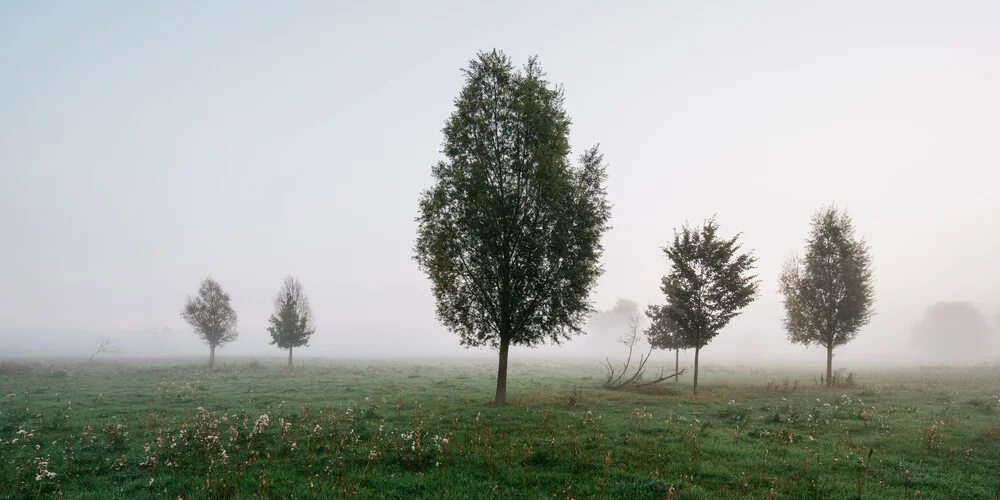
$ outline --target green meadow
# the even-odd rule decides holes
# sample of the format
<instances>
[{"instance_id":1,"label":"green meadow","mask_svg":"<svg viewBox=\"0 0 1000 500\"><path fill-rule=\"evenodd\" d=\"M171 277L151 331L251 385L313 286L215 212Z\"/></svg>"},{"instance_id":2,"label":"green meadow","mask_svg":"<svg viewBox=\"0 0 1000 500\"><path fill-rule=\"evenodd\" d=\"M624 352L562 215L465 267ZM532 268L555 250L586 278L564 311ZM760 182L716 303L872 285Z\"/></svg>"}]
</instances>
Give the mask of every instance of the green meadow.
<instances>
[{"instance_id":1,"label":"green meadow","mask_svg":"<svg viewBox=\"0 0 1000 500\"><path fill-rule=\"evenodd\" d=\"M200 365L63 365L0 363L0 495L16 498L616 498L994 498L1000 497L1000 367L857 370L851 383L835 389L820 388L816 372L738 367L703 366L699 400L690 398L690 376L636 393L602 389L603 373L598 362L511 363L507 406L493 406L494 363L424 362L309 362L292 372L269 363L237 362L208 371Z\"/></svg>"}]
</instances>

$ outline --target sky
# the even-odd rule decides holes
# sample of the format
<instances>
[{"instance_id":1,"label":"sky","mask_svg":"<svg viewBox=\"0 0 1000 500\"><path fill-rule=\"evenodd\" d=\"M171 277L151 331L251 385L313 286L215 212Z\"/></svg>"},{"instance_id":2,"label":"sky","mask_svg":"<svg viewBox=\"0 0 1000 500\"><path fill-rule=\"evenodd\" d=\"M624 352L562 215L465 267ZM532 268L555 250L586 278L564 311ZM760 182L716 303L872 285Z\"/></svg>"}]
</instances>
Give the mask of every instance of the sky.
<instances>
[{"instance_id":1,"label":"sky","mask_svg":"<svg viewBox=\"0 0 1000 500\"><path fill-rule=\"evenodd\" d=\"M85 353L102 337L113 338L126 354L208 354L178 314L203 277L212 276L229 292L239 316L240 340L218 354L281 355L264 332L274 296L288 273L300 278L314 308L318 329L304 355L345 357L488 355L489 350L466 349L436 321L429 282L412 259L418 196L431 182L431 166L441 158L441 128L463 83L461 71L480 50L502 49L519 64L536 54L551 81L564 86L574 152L599 143L607 161L613 229L605 236L604 273L593 293L595 308L608 311L623 297L643 306L664 300L657 286L668 265L661 250L677 227L716 215L724 233L735 234L759 257L760 297L702 352L704 362L771 360L823 362L824 352L787 343L776 282L782 261L802 247L812 212L832 202L848 211L873 250L878 314L854 342L838 351L837 362L900 360L913 326L936 301L969 301L992 319L1000 310L1000 195L1000 2L793 2L504 2L246 2L209 2L5 2L0 11L0 354ZM534 350L535 355L606 354L606 342L597 334Z\"/></svg>"}]
</instances>

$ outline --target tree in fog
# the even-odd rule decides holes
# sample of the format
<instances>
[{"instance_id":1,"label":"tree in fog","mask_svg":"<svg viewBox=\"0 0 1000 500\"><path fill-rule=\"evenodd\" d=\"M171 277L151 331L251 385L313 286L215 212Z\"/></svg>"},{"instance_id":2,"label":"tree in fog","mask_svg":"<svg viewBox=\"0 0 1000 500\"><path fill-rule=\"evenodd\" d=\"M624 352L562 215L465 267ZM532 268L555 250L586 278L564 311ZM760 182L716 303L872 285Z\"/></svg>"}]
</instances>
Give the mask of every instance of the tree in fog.
<instances>
[{"instance_id":1,"label":"tree in fog","mask_svg":"<svg viewBox=\"0 0 1000 500\"><path fill-rule=\"evenodd\" d=\"M308 346L309 339L315 331L313 316L308 300L298 279L289 275L285 280L280 291L274 299L274 313L270 316L268 330L272 339L270 344L289 351L288 356L288 369L293 369L293 348L298 347Z\"/></svg>"},{"instance_id":2,"label":"tree in fog","mask_svg":"<svg viewBox=\"0 0 1000 500\"><path fill-rule=\"evenodd\" d=\"M874 313L874 276L870 249L864 239L856 237L852 221L848 214L833 206L818 211L812 216L810 233L806 241L805 255L800 259L796 255L787 260L779 277L779 292L783 295L785 314L783 322L790 342L819 345L827 349L826 386L832 386L832 361L834 348L853 340L862 328L869 323Z\"/></svg>"},{"instance_id":3,"label":"tree in fog","mask_svg":"<svg viewBox=\"0 0 1000 500\"><path fill-rule=\"evenodd\" d=\"M668 274L662 278L661 289L666 297L666 304L653 309L651 318L655 324L651 335L668 348L680 346L695 349L693 385L693 394L697 396L699 357L700 351L734 318L756 298L759 285L756 274L752 274L757 259L749 252L741 252L741 246L738 242L739 234L729 239L718 235L719 226L714 218L706 221L699 227L693 228L685 224L679 232L675 230L673 243L663 249L671 264Z\"/></svg>"},{"instance_id":4,"label":"tree in fog","mask_svg":"<svg viewBox=\"0 0 1000 500\"><path fill-rule=\"evenodd\" d=\"M684 341L677 333L677 326L666 313L666 307L662 305L648 305L645 313L650 322L650 324L645 331L646 337L652 347L669 351L672 350L675 354L675 361L674 382L677 383L680 374L679 365L679 350L686 348Z\"/></svg>"},{"instance_id":5,"label":"tree in fog","mask_svg":"<svg viewBox=\"0 0 1000 500\"><path fill-rule=\"evenodd\" d=\"M191 325L195 332L210 348L209 368L214 369L215 352L217 347L236 340L238 336L236 329L237 323L237 314L232 308L229 295L223 290L218 282L209 277L202 282L197 296L188 298L181 316Z\"/></svg>"},{"instance_id":6,"label":"tree in fog","mask_svg":"<svg viewBox=\"0 0 1000 500\"><path fill-rule=\"evenodd\" d=\"M922 319L913 328L912 343L941 362L969 361L983 358L989 350L989 337L991 333L991 327L987 318L971 302L947 302L941 301L934 304L926 310Z\"/></svg>"},{"instance_id":7,"label":"tree in fog","mask_svg":"<svg viewBox=\"0 0 1000 500\"><path fill-rule=\"evenodd\" d=\"M592 312L584 326L584 331L586 332L587 342L593 351L604 354L616 351L621 347L622 326L628 324L631 315L639 312L639 303L626 298L619 298L611 308Z\"/></svg>"},{"instance_id":8,"label":"tree in fog","mask_svg":"<svg viewBox=\"0 0 1000 500\"><path fill-rule=\"evenodd\" d=\"M443 154L447 157L432 168L433 185L421 194L414 259L430 279L439 320L467 346L491 346L499 350L496 403L505 403L508 355L510 345L534 346L549 341L556 343L580 333L592 308L588 296L602 271L599 260L610 211L605 192L605 165L596 147L582 153L579 165L571 165L568 139L570 120L564 109L562 88L549 86L535 57L518 71L503 52L481 52L464 72L466 82L444 127Z\"/></svg>"},{"instance_id":9,"label":"tree in fog","mask_svg":"<svg viewBox=\"0 0 1000 500\"><path fill-rule=\"evenodd\" d=\"M101 340L98 344L96 351L90 356L89 361L93 361L96 356L101 353L114 354L119 354L120 350L112 346L110 340Z\"/></svg>"}]
</instances>

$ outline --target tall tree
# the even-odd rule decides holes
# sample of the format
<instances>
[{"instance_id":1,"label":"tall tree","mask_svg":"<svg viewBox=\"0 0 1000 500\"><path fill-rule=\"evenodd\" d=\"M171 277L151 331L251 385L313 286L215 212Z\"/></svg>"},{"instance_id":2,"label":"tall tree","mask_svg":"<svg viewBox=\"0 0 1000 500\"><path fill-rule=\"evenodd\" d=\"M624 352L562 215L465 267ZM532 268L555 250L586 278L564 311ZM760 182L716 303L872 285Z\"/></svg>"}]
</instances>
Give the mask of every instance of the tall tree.
<instances>
[{"instance_id":1,"label":"tall tree","mask_svg":"<svg viewBox=\"0 0 1000 500\"><path fill-rule=\"evenodd\" d=\"M215 352L217 347L236 340L238 336L236 329L237 323L237 315L231 305L230 296L221 287L217 281L209 277L202 282L197 297L188 297L186 304L182 312L182 316L193 328L195 332L210 348L209 368L214 369Z\"/></svg>"},{"instance_id":2,"label":"tall tree","mask_svg":"<svg viewBox=\"0 0 1000 500\"><path fill-rule=\"evenodd\" d=\"M280 291L275 298L274 303L275 312L269 318L270 325L267 329L272 339L270 344L289 351L288 356L288 369L293 369L293 348L307 346L311 336L315 331L314 321L310 305L299 280L289 275L285 280Z\"/></svg>"},{"instance_id":3,"label":"tall tree","mask_svg":"<svg viewBox=\"0 0 1000 500\"><path fill-rule=\"evenodd\" d=\"M606 230L610 212L604 187L606 175L603 157L595 147L581 154L579 166L572 165L568 140L570 120L563 108L564 98L561 88L549 86L535 57L518 71L501 51L479 53L464 72L465 84L444 127L443 160L432 169L434 185L421 194L414 259L431 280L439 320L467 346L489 345L499 350L496 403L505 404L508 354L510 345L532 346L548 341L556 343L580 332L592 308L588 295L602 271L599 261L602 254L601 237Z\"/></svg>"},{"instance_id":4,"label":"tall tree","mask_svg":"<svg viewBox=\"0 0 1000 500\"><path fill-rule=\"evenodd\" d=\"M693 385L693 395L697 396L700 351L734 318L756 298L759 285L756 274L752 274L757 259L750 252L742 253L738 235L731 238L719 237L717 221L713 218L704 222L700 228L693 228L685 224L679 232L675 230L673 244L662 249L672 264L670 270L662 279L661 289L666 297L666 304L651 317L665 336L674 340L669 345L681 345L695 350Z\"/></svg>"},{"instance_id":5,"label":"tall tree","mask_svg":"<svg viewBox=\"0 0 1000 500\"><path fill-rule=\"evenodd\" d=\"M813 215L804 258L793 256L787 260L779 278L779 292L783 295L785 312L784 325L791 343L819 345L827 349L826 386L832 386L832 362L834 348L853 340L862 328L869 323L874 313L874 273L869 247L863 238L856 237L853 223L847 212L838 210L836 206L821 209Z\"/></svg>"},{"instance_id":6,"label":"tall tree","mask_svg":"<svg viewBox=\"0 0 1000 500\"><path fill-rule=\"evenodd\" d=\"M680 372L679 367L679 350L686 348L682 338L677 333L677 326L666 313L666 308L662 305L648 305L645 313L650 323L645 332L647 338L652 347L665 350L673 350L675 354L675 362L674 383L678 382Z\"/></svg>"}]
</instances>

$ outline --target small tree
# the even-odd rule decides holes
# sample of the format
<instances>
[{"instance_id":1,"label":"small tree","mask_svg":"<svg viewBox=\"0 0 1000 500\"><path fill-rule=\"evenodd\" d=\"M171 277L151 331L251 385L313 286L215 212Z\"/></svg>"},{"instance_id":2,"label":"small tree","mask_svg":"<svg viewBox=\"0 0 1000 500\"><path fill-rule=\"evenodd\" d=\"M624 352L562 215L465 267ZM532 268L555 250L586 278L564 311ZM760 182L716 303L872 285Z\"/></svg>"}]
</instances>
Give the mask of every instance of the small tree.
<instances>
[{"instance_id":1,"label":"small tree","mask_svg":"<svg viewBox=\"0 0 1000 500\"><path fill-rule=\"evenodd\" d=\"M181 314L203 341L209 345L210 351L209 368L214 370L215 351L217 347L238 339L237 324L237 315L231 305L230 297L221 287L217 281L209 277L202 282L197 297L188 297L186 304Z\"/></svg>"},{"instance_id":2,"label":"small tree","mask_svg":"<svg viewBox=\"0 0 1000 500\"><path fill-rule=\"evenodd\" d=\"M491 346L499 350L496 403L505 404L508 354L510 345L532 346L549 341L556 343L580 333L592 308L588 297L602 271L599 262L603 249L600 242L610 214L604 186L606 176L603 158L595 147L582 154L579 167L571 164L568 138L570 121L563 107L563 90L549 85L536 59L531 58L520 72L503 53L480 53L465 72L466 82L444 127L444 159L432 169L434 184L421 194L414 259L431 280L438 318L468 346Z\"/></svg>"},{"instance_id":3,"label":"small tree","mask_svg":"<svg viewBox=\"0 0 1000 500\"><path fill-rule=\"evenodd\" d=\"M812 217L810 234L806 241L805 258L792 257L786 262L779 278L779 292L783 295L785 312L784 325L790 341L807 345L816 344L827 349L826 386L831 387L833 380L832 360L834 348L845 344L855 338L862 327L868 324L873 316L874 290L874 276L870 250L863 238L857 238L850 216L833 206L819 211Z\"/></svg>"},{"instance_id":4,"label":"small tree","mask_svg":"<svg viewBox=\"0 0 1000 500\"><path fill-rule=\"evenodd\" d=\"M676 325L666 313L664 305L648 305L645 315L650 319L650 324L645 333L649 342L652 347L669 351L673 350L675 354L675 360L674 383L678 382L681 372L679 369L679 350L686 348L682 338L676 334Z\"/></svg>"},{"instance_id":5,"label":"small tree","mask_svg":"<svg viewBox=\"0 0 1000 500\"><path fill-rule=\"evenodd\" d=\"M309 339L315 331L313 316L306 296L298 279L289 275L285 280L281 290L275 298L274 303L275 312L269 318L270 325L267 329L272 338L270 344L289 351L288 364L289 369L293 369L293 348L298 347L308 346Z\"/></svg>"},{"instance_id":6,"label":"small tree","mask_svg":"<svg viewBox=\"0 0 1000 500\"><path fill-rule=\"evenodd\" d=\"M726 239L718 235L719 226L713 218L704 222L700 228L691 228L686 223L678 233L675 229L673 245L662 248L671 263L670 271L662 280L661 288L667 300L661 311L659 326L663 332L677 337L676 342L668 345L681 345L695 350L693 385L693 395L697 396L700 349L707 345L725 326L756 298L759 282L752 273L757 259L750 252L740 253L739 235Z\"/></svg>"}]
</instances>

